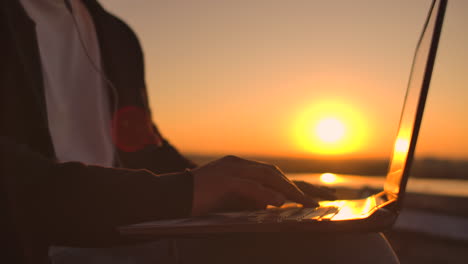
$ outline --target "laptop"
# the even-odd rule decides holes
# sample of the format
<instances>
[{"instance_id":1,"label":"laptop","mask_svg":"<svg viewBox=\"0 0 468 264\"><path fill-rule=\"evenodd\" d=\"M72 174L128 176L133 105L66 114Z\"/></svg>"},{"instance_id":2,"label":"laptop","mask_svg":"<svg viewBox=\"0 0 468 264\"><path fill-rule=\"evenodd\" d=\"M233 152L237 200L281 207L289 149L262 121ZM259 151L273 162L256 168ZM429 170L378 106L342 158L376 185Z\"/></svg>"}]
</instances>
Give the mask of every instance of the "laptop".
<instances>
[{"instance_id":1,"label":"laptop","mask_svg":"<svg viewBox=\"0 0 468 264\"><path fill-rule=\"evenodd\" d=\"M288 203L279 208L268 208L264 210L252 211L213 213L208 216L155 221L120 227L120 234L141 237L175 237L200 236L235 233L311 232L351 232L382 231L391 227L398 216L403 204L403 200L415 149L431 78L446 8L447 0L433 0L414 55L413 63L393 152L385 183L381 192L362 199L350 200L321 201L319 206L315 208L303 208L300 204Z\"/></svg>"}]
</instances>

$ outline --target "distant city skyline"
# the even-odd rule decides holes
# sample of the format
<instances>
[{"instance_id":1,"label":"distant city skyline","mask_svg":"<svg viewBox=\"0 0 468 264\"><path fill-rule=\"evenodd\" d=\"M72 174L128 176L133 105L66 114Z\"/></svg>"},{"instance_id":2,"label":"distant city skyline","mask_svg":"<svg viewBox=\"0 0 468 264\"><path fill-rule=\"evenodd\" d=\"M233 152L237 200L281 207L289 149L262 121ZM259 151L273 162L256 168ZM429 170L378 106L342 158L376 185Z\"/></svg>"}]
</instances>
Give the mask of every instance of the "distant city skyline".
<instances>
[{"instance_id":1,"label":"distant city skyline","mask_svg":"<svg viewBox=\"0 0 468 264\"><path fill-rule=\"evenodd\" d=\"M104 6L128 23L136 32L143 45L146 64L146 77L154 119L163 134L184 153L256 155L302 157L321 155L327 157L384 158L390 156L408 79L414 50L431 2L427 0L407 1L336 0L326 1L294 0L251 0L223 1L215 0L183 1L101 0ZM468 120L465 102L468 97L468 76L465 72L468 67L468 37L464 32L467 26L468 1L452 0L449 4L416 155L460 159L468 159ZM335 150L325 151L325 147L318 145L317 136L308 129L326 118L338 119L342 124L327 122L338 130L344 130Z\"/></svg>"}]
</instances>

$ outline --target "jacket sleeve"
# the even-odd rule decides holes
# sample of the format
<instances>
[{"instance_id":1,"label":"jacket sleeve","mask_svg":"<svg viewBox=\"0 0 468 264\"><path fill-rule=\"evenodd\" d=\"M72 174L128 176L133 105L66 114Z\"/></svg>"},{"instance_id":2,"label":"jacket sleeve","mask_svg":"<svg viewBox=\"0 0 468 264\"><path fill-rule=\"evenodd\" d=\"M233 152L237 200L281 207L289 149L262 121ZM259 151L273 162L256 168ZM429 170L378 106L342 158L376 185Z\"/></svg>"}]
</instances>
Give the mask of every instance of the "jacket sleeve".
<instances>
[{"instance_id":1,"label":"jacket sleeve","mask_svg":"<svg viewBox=\"0 0 468 264\"><path fill-rule=\"evenodd\" d=\"M119 151L119 155L124 163L122 165L129 168L143 168L157 174L164 173L181 172L187 169L194 169L197 165L183 155L173 146L169 142L163 138L161 138L161 145L151 144L147 145L141 150L134 152L129 152Z\"/></svg>"},{"instance_id":2,"label":"jacket sleeve","mask_svg":"<svg viewBox=\"0 0 468 264\"><path fill-rule=\"evenodd\" d=\"M47 238L51 244L93 246L107 243L119 238L116 227L128 224L158 219L185 217L190 214L193 191L193 180L188 173L177 173L156 175L147 170L114 169L95 166L87 166L78 162L57 163L31 150L4 137L0 137L0 172L2 176L3 186L7 194L9 207L20 229L27 230L39 237Z\"/></svg>"}]
</instances>

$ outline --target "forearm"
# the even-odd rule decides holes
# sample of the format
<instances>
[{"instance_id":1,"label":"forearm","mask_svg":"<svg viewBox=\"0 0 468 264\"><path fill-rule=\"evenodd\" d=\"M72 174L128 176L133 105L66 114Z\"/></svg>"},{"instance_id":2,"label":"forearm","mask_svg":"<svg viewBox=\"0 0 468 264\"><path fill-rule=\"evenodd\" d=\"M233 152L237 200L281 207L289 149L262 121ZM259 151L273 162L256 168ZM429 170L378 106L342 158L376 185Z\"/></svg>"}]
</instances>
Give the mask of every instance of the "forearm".
<instances>
[{"instance_id":1,"label":"forearm","mask_svg":"<svg viewBox=\"0 0 468 264\"><path fill-rule=\"evenodd\" d=\"M157 219L181 217L188 216L191 209L193 184L190 175L183 173L162 175L158 176L146 170L136 170L118 169L89 166L79 163L56 163L26 148L0 137L1 174L5 183L4 187L8 193L9 203L20 226L26 226L39 235L45 236L55 244L76 244L97 243L118 237L115 228L122 225Z\"/></svg>"},{"instance_id":2,"label":"forearm","mask_svg":"<svg viewBox=\"0 0 468 264\"><path fill-rule=\"evenodd\" d=\"M163 146L149 145L136 153L132 153L120 152L121 159L125 167L134 168L145 168L157 174L183 171L188 168L192 169L196 167L196 164L188 159L183 155L174 147L170 143L163 139Z\"/></svg>"}]
</instances>

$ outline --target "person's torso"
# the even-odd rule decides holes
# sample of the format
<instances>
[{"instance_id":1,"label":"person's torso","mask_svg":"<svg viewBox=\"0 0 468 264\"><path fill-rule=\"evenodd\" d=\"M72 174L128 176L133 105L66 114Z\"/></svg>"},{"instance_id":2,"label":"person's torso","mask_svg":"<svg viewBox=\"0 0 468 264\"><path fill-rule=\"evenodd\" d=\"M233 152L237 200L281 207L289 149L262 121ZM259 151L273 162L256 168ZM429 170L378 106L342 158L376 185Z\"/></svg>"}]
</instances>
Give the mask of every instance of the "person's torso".
<instances>
[{"instance_id":1,"label":"person's torso","mask_svg":"<svg viewBox=\"0 0 468 264\"><path fill-rule=\"evenodd\" d=\"M0 135L22 144L48 158L60 160L54 148L52 129L48 116L50 111L47 102L54 99L48 97L45 85L46 79L42 69L39 39L36 35L36 26L21 6L18 0L3 0L0 6L2 8L0 34L2 38L0 45L0 56L4 61L0 66ZM106 87L98 94L107 98L109 114L106 118L105 113L98 120L96 116L92 117L99 122L114 121L114 126L111 131L99 132L105 135L106 141L111 142L113 148L117 147L120 158L127 167L140 167L132 164L139 159L133 157L142 147L155 141L147 139L153 134L145 100L145 88L142 52L138 41L132 30L120 20L104 11L97 3L91 0L83 0L90 12L90 16L95 26L103 72L112 83L118 93L118 102L103 83L102 76L95 72L92 66L86 70L96 75L94 81ZM65 96L73 97L75 92L84 94L84 90L67 92ZM86 105L75 105L74 109L88 110ZM70 106L56 106L61 107L70 108ZM100 103L93 102L95 106Z\"/></svg>"},{"instance_id":2,"label":"person's torso","mask_svg":"<svg viewBox=\"0 0 468 264\"><path fill-rule=\"evenodd\" d=\"M101 56L93 20L81 0L70 0L70 11L66 6L64 1L54 0L20 0L26 12L35 23L35 29L41 64L48 125L56 157L59 162L75 161L104 166L112 166L114 153L111 137L111 123L108 91L101 74Z\"/></svg>"}]
</instances>

